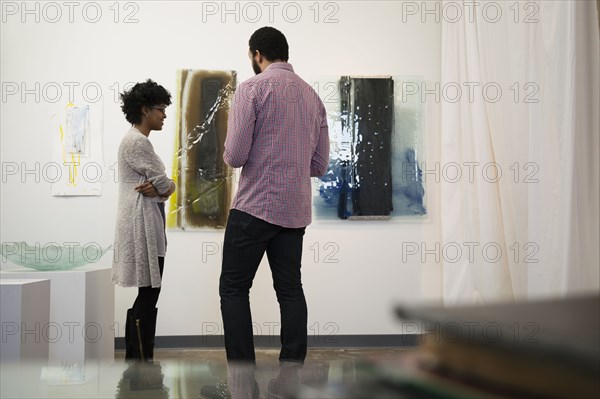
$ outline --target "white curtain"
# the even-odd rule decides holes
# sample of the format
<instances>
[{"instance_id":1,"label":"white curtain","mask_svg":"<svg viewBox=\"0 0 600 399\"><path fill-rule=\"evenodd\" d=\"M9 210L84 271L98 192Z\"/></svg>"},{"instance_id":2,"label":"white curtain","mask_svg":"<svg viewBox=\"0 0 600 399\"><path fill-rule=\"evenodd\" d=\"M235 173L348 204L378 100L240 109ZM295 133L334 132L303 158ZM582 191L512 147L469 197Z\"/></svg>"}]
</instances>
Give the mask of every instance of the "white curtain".
<instances>
[{"instance_id":1,"label":"white curtain","mask_svg":"<svg viewBox=\"0 0 600 399\"><path fill-rule=\"evenodd\" d=\"M560 1L494 2L480 1L472 20L465 16L457 21L444 17L442 31L442 124L441 130L442 191L442 226L443 298L445 304L476 303L572 294L600 290L600 219L599 215L600 79L598 16L596 1ZM455 88L463 89L457 98ZM458 180L456 170L463 174Z\"/></svg>"}]
</instances>

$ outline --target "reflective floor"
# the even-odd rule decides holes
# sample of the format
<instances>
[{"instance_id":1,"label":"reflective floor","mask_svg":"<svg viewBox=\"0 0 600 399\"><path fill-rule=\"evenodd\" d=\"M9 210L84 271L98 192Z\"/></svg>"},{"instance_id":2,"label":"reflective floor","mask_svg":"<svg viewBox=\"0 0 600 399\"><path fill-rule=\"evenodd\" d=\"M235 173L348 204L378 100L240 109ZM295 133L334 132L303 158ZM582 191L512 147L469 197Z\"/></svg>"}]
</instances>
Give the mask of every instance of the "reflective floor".
<instances>
[{"instance_id":1,"label":"reflective floor","mask_svg":"<svg viewBox=\"0 0 600 399\"><path fill-rule=\"evenodd\" d=\"M68 366L51 368L40 365L20 363L16 364L0 363L0 393L2 398L192 398L230 397L227 384L228 371L224 350L160 350L156 349L154 366L130 367L124 362L124 352L116 352L114 364L86 364L84 369ZM403 357L415 351L403 349L323 349L311 349L305 363L297 373L298 378L292 388L278 389L274 383L281 374L277 350L258 350L256 358L257 369L252 372L256 384L249 389L248 396L257 395L261 398L276 398L295 397L300 398L347 397L348 390L360 376L360 365L364 359L375 358L382 360Z\"/></svg>"}]
</instances>

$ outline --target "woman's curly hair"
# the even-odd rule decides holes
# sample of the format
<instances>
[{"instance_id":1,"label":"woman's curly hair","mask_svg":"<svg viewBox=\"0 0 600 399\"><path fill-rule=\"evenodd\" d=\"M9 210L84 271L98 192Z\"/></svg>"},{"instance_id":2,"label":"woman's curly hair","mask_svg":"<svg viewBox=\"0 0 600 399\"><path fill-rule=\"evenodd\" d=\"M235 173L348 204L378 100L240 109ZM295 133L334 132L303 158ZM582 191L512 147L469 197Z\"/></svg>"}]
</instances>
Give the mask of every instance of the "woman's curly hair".
<instances>
[{"instance_id":1,"label":"woman's curly hair","mask_svg":"<svg viewBox=\"0 0 600 399\"><path fill-rule=\"evenodd\" d=\"M123 92L120 96L122 103L121 108L126 118L126 120L132 124L137 124L141 122L142 116L142 107L145 106L150 107L161 104L170 105L171 103L171 95L164 87L149 79L146 81L141 83L137 83L128 91Z\"/></svg>"}]
</instances>

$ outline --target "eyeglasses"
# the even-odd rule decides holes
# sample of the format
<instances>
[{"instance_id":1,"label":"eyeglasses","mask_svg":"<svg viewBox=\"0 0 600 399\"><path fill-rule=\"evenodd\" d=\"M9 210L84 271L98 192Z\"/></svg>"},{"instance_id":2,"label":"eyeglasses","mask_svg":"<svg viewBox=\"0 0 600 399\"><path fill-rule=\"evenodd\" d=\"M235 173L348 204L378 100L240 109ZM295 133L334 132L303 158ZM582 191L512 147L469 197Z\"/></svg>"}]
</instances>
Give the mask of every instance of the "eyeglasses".
<instances>
[{"instance_id":1,"label":"eyeglasses","mask_svg":"<svg viewBox=\"0 0 600 399\"><path fill-rule=\"evenodd\" d=\"M165 115L166 115L166 107L157 106L153 106L150 108L156 109L160 111Z\"/></svg>"}]
</instances>

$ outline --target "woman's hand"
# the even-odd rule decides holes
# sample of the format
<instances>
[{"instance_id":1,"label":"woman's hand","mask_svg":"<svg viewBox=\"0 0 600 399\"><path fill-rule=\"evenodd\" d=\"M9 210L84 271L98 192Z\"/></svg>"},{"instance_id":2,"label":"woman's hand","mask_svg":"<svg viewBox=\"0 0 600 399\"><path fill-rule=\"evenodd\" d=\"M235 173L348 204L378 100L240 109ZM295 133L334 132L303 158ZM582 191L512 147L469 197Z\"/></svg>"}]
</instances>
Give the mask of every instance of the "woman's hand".
<instances>
[{"instance_id":1,"label":"woman's hand","mask_svg":"<svg viewBox=\"0 0 600 399\"><path fill-rule=\"evenodd\" d=\"M153 186L151 182L147 181L135 187L135 190L147 197L155 197L159 195L155 187Z\"/></svg>"}]
</instances>

